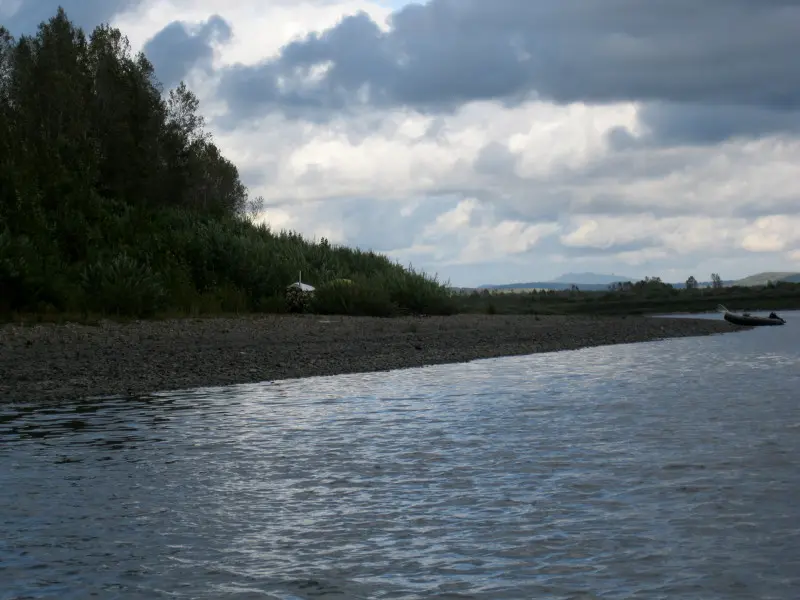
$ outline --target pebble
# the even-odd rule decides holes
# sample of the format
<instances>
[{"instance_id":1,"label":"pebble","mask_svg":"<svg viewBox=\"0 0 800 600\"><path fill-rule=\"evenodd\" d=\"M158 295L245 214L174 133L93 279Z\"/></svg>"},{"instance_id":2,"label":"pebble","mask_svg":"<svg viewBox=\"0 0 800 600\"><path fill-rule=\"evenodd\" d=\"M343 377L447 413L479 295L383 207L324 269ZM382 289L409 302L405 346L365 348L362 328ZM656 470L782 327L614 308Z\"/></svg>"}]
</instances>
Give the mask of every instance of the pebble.
<instances>
[{"instance_id":1,"label":"pebble","mask_svg":"<svg viewBox=\"0 0 800 600\"><path fill-rule=\"evenodd\" d=\"M321 325L315 316L260 315L239 317L117 323L105 320L98 326L73 324L24 326L14 324L0 325L0 401L33 401L122 394L133 396L174 389L259 382L284 378L384 370L621 343L642 342L673 337L705 335L742 330L720 319L669 319L641 317L470 315L416 319L412 317L394 319L339 317ZM408 331L414 323L414 341L409 344Z\"/></svg>"}]
</instances>

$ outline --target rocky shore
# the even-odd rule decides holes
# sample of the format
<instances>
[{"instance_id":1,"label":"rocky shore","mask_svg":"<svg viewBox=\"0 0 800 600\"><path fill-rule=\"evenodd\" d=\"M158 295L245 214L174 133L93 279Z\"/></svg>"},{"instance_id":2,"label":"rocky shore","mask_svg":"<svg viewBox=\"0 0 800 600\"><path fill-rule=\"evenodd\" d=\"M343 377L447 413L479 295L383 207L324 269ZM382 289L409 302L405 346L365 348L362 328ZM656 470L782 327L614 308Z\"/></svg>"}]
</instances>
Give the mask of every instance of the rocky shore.
<instances>
[{"instance_id":1,"label":"rocky shore","mask_svg":"<svg viewBox=\"0 0 800 600\"><path fill-rule=\"evenodd\" d=\"M0 329L0 401L24 401L122 394L133 395L159 391L312 376L396 369L503 356L576 349L585 347L732 332L740 329L721 320L630 317L517 316L462 315L458 316L390 319L306 316L258 316L117 323L108 321L95 325L3 325Z\"/></svg>"}]
</instances>

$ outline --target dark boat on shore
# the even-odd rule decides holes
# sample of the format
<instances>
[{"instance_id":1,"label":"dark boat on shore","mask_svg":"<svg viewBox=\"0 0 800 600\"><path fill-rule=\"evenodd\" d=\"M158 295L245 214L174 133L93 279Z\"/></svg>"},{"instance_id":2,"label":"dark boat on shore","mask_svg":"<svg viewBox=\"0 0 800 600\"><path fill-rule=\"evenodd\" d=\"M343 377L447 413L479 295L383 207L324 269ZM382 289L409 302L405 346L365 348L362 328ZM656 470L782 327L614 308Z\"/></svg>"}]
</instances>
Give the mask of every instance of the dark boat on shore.
<instances>
[{"instance_id":1,"label":"dark boat on shore","mask_svg":"<svg viewBox=\"0 0 800 600\"><path fill-rule=\"evenodd\" d=\"M769 326L784 325L786 321L772 312L768 317L754 316L747 313L737 314L730 311L720 304L719 309L723 314L724 319L732 324L744 326Z\"/></svg>"}]
</instances>

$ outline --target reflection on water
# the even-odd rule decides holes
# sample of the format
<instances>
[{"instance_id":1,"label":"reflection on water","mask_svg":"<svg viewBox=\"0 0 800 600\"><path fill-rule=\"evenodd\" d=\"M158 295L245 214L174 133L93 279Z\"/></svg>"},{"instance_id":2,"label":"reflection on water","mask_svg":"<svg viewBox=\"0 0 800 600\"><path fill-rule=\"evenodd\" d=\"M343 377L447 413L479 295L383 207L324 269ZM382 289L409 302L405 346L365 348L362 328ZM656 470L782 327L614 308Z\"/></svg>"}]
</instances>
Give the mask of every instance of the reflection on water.
<instances>
[{"instance_id":1,"label":"reflection on water","mask_svg":"<svg viewBox=\"0 0 800 600\"><path fill-rule=\"evenodd\" d=\"M90 400L66 405L0 406L0 598L277 598L795 598L800 581L800 510L798 506L800 439L800 347L794 314L787 326L733 335L611 347L385 373L323 378L155 395L137 400Z\"/></svg>"}]
</instances>

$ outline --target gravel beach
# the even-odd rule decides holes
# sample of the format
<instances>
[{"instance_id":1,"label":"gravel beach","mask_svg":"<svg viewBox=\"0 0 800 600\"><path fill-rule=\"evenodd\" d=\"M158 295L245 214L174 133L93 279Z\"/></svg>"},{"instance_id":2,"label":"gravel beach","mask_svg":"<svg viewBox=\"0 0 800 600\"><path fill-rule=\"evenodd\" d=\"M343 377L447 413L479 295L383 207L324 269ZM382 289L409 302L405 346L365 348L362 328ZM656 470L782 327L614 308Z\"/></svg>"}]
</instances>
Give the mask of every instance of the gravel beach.
<instances>
[{"instance_id":1,"label":"gravel beach","mask_svg":"<svg viewBox=\"0 0 800 600\"><path fill-rule=\"evenodd\" d=\"M123 323L105 321L95 326L74 324L4 325L0 328L0 399L7 401L53 400L102 395L133 395L177 389L256 382L310 376L387 370L503 356L576 349L585 347L722 333L741 330L721 320L635 317L529 316L467 315L394 319L273 315L230 318L188 319Z\"/></svg>"}]
</instances>

